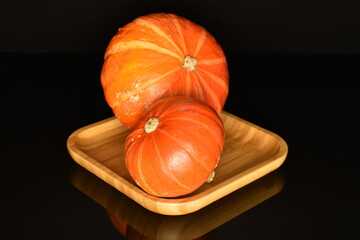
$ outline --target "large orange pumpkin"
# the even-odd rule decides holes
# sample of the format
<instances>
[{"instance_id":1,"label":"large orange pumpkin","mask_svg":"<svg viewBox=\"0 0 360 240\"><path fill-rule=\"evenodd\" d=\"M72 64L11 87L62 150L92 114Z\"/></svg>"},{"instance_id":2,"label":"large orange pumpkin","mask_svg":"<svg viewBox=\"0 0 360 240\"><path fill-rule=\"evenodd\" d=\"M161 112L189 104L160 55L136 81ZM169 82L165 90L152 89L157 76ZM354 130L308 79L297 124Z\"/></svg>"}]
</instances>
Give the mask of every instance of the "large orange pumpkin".
<instances>
[{"instance_id":1,"label":"large orange pumpkin","mask_svg":"<svg viewBox=\"0 0 360 240\"><path fill-rule=\"evenodd\" d=\"M224 129L223 124L219 116L214 109L204 102L198 99L181 96L174 96L162 99L151 105L134 127L126 138L124 151L125 153L125 163L132 177L141 188L149 194L161 197L175 197L184 195L192 192L201 186L205 181L213 176L215 168L219 160L224 143Z\"/></svg>"},{"instance_id":2,"label":"large orange pumpkin","mask_svg":"<svg viewBox=\"0 0 360 240\"><path fill-rule=\"evenodd\" d=\"M181 95L194 97L203 100L212 106L220 114L228 95L228 72L226 59L222 48L211 34L202 27L182 17L173 14L156 13L139 17L118 30L111 40L105 52L104 61L101 74L101 81L106 101L112 109L115 115L125 126L132 128L141 115L151 104L160 99L168 96Z\"/></svg>"}]
</instances>

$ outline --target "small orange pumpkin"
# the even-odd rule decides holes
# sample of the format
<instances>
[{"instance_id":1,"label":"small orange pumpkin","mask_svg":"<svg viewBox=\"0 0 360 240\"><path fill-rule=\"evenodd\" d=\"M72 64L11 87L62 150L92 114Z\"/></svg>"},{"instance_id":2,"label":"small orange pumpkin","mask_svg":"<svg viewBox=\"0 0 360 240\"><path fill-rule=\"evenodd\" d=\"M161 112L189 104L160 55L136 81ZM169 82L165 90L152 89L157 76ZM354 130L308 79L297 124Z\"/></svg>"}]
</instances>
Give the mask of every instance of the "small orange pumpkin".
<instances>
[{"instance_id":1,"label":"small orange pumpkin","mask_svg":"<svg viewBox=\"0 0 360 240\"><path fill-rule=\"evenodd\" d=\"M220 114L227 97L229 85L228 80L229 76L226 59L222 48L211 34L202 27L184 18L173 14L158 13L139 17L118 30L111 40L105 52L104 61L101 73L101 81L106 101L113 111L115 116L127 127L132 128L143 112L154 102L165 97L177 95L190 96L204 100Z\"/></svg>"},{"instance_id":2,"label":"small orange pumpkin","mask_svg":"<svg viewBox=\"0 0 360 240\"><path fill-rule=\"evenodd\" d=\"M175 96L162 99L150 106L134 127L126 138L124 151L125 153L125 162L128 170L135 181L143 190L152 195L163 197L175 197L184 195L192 192L201 186L208 178L213 176L214 170L219 160L224 144L224 129L223 124L219 116L214 109L204 102L198 99L182 96Z\"/></svg>"}]
</instances>

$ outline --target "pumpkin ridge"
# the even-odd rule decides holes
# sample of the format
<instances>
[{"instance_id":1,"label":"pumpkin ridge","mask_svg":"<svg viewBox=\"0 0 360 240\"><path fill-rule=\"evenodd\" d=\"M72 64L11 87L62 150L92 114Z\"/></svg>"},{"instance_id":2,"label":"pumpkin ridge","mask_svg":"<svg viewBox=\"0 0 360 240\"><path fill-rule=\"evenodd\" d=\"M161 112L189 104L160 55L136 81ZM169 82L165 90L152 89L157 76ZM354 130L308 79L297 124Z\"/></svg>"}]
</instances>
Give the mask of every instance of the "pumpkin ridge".
<instances>
[{"instance_id":1,"label":"pumpkin ridge","mask_svg":"<svg viewBox=\"0 0 360 240\"><path fill-rule=\"evenodd\" d=\"M194 72L197 77L197 78L201 84L199 85L205 86L208 94L210 95L210 98L208 99L213 99L213 101L216 106L215 110L218 112L222 109L222 107L216 94L213 90L209 85L198 72Z\"/></svg>"},{"instance_id":2,"label":"pumpkin ridge","mask_svg":"<svg viewBox=\"0 0 360 240\"><path fill-rule=\"evenodd\" d=\"M198 63L199 65L203 64L201 65L211 65L226 63L226 58L224 57L219 57L221 58L208 59L204 60L203 58L203 60L199 60Z\"/></svg>"},{"instance_id":3,"label":"pumpkin ridge","mask_svg":"<svg viewBox=\"0 0 360 240\"><path fill-rule=\"evenodd\" d=\"M185 96L190 96L191 92L190 74L189 71L186 71L185 87Z\"/></svg>"},{"instance_id":4,"label":"pumpkin ridge","mask_svg":"<svg viewBox=\"0 0 360 240\"><path fill-rule=\"evenodd\" d=\"M198 87L195 88L197 96L198 97L203 100L205 100L204 91L202 86L200 82L197 78L196 75L191 75L193 76L193 80L194 84Z\"/></svg>"},{"instance_id":5,"label":"pumpkin ridge","mask_svg":"<svg viewBox=\"0 0 360 240\"><path fill-rule=\"evenodd\" d=\"M227 91L228 91L228 88L226 84L223 80L212 73L211 73L208 71L204 69L199 68L199 71L205 74L211 78L214 82L218 84Z\"/></svg>"},{"instance_id":6,"label":"pumpkin ridge","mask_svg":"<svg viewBox=\"0 0 360 240\"><path fill-rule=\"evenodd\" d=\"M166 40L172 45L173 45L178 52L182 55L184 55L183 51L179 48L179 47L165 32L154 24L146 20L138 18L139 19L135 19L134 22L135 23L141 26L150 28L152 30L160 36Z\"/></svg>"},{"instance_id":7,"label":"pumpkin ridge","mask_svg":"<svg viewBox=\"0 0 360 240\"><path fill-rule=\"evenodd\" d=\"M141 144L139 149L138 150L137 158L138 172L139 176L141 180L142 184L144 184L148 192L149 192L155 195L161 195L159 194L151 188L147 182L142 170L142 157L144 149L145 144Z\"/></svg>"},{"instance_id":8,"label":"pumpkin ridge","mask_svg":"<svg viewBox=\"0 0 360 240\"><path fill-rule=\"evenodd\" d=\"M210 127L203 122L201 121L195 121L194 119L185 117L174 117L170 118L167 118L167 121L176 121L180 120L187 121L198 124L199 125L205 129L209 131L209 132L214 138L219 146L222 146L221 141L218 137L218 135L213 132ZM214 122L214 124L220 127L218 122L213 120L214 119L207 116L205 116Z\"/></svg>"},{"instance_id":9,"label":"pumpkin ridge","mask_svg":"<svg viewBox=\"0 0 360 240\"><path fill-rule=\"evenodd\" d=\"M152 80L141 85L133 90L124 92L125 93L120 94L117 97L118 100L114 102L112 106L116 106L120 104L120 102L126 101L127 101L137 94L141 91L156 83L171 74L172 74L181 69L181 66L179 66L175 68ZM121 98L121 101L120 100Z\"/></svg>"},{"instance_id":10,"label":"pumpkin ridge","mask_svg":"<svg viewBox=\"0 0 360 240\"><path fill-rule=\"evenodd\" d=\"M184 148L182 143L181 143L175 138L171 136L171 135L160 129L158 129L158 132L163 134L167 136L169 138L175 142L183 149L191 155L188 149ZM206 165L204 162L197 158L193 157L193 159L201 165L204 169L210 173L211 171Z\"/></svg>"},{"instance_id":11,"label":"pumpkin ridge","mask_svg":"<svg viewBox=\"0 0 360 240\"><path fill-rule=\"evenodd\" d=\"M183 50L185 56L185 53L187 53L187 47L185 41L184 34L183 36L183 31L180 26L178 19L174 18L171 18L171 19L175 26L179 34L180 39L182 46L181 46Z\"/></svg>"},{"instance_id":12,"label":"pumpkin ridge","mask_svg":"<svg viewBox=\"0 0 360 240\"><path fill-rule=\"evenodd\" d=\"M196 57L203 45L205 41L206 37L206 33L205 29L202 29L201 35L200 36L197 42L197 45L193 55L196 59Z\"/></svg>"},{"instance_id":13,"label":"pumpkin ridge","mask_svg":"<svg viewBox=\"0 0 360 240\"><path fill-rule=\"evenodd\" d=\"M155 137L153 134L153 137L152 137L154 145L155 151L160 160L161 163L163 167L162 169L166 169L167 173L166 175L169 176L174 179L177 184L187 190L192 190L192 189L181 182L173 173L170 169L169 170L166 164L164 164L164 160L160 153L157 141L156 142Z\"/></svg>"},{"instance_id":14,"label":"pumpkin ridge","mask_svg":"<svg viewBox=\"0 0 360 240\"><path fill-rule=\"evenodd\" d=\"M120 53L124 51L139 49L146 49L151 50L171 56L183 61L183 58L178 54L174 53L174 52L150 42L141 41L133 40L134 41L129 41L119 42L117 43L108 51L107 56L114 54Z\"/></svg>"}]
</instances>

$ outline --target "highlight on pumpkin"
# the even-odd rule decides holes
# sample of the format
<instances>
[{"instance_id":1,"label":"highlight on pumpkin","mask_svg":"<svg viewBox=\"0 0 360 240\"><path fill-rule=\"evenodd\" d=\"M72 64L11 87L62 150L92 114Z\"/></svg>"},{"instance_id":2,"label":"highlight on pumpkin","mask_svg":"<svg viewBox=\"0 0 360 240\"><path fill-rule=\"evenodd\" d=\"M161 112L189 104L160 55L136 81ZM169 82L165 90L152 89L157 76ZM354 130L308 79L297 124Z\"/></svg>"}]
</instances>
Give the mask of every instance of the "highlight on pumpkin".
<instances>
[{"instance_id":1,"label":"highlight on pumpkin","mask_svg":"<svg viewBox=\"0 0 360 240\"><path fill-rule=\"evenodd\" d=\"M226 57L221 47L214 37L203 27L189 20L174 14L160 13L156 13L138 17L120 28L110 41L104 55L104 61L101 73L101 81L106 101L122 124L132 129L145 110L155 102L165 97L180 95L201 99L215 109L219 115L222 110L228 95L229 79Z\"/></svg>"}]
</instances>

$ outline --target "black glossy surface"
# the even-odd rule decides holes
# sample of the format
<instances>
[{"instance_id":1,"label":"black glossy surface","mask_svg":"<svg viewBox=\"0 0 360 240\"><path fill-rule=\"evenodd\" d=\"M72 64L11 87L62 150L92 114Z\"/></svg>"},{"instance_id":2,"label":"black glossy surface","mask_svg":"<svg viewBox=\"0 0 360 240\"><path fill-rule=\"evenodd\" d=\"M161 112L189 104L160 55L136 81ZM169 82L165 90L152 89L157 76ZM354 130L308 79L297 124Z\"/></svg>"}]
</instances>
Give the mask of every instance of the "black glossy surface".
<instances>
[{"instance_id":1,"label":"black glossy surface","mask_svg":"<svg viewBox=\"0 0 360 240\"><path fill-rule=\"evenodd\" d=\"M288 157L280 169L284 182L282 190L270 198L213 230L210 234L215 239L348 239L357 235L359 210L358 163L360 93L358 87L360 59L358 55L242 55L228 54L231 87L225 110L278 134L288 143L289 149ZM113 115L104 100L99 78L102 61L102 55L78 54L0 54L0 68L2 88L1 95L1 140L2 158L1 162L0 239L126 239L112 226L105 208L74 186L69 175L76 165L67 152L66 139L74 130Z\"/></svg>"}]
</instances>

